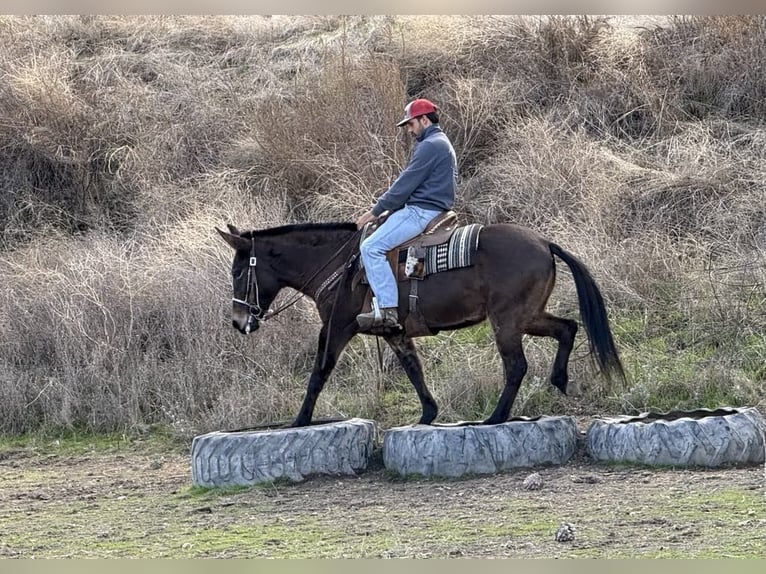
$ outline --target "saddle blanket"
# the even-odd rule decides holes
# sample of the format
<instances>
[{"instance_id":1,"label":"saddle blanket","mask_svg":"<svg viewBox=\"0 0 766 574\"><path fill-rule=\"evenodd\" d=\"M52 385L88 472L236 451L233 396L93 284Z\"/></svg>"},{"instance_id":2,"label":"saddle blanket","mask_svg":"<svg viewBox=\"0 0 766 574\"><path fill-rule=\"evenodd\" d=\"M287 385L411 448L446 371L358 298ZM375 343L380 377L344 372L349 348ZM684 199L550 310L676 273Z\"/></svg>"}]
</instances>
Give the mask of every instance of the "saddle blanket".
<instances>
[{"instance_id":1,"label":"saddle blanket","mask_svg":"<svg viewBox=\"0 0 766 574\"><path fill-rule=\"evenodd\" d=\"M456 229L446 242L440 244L425 247L425 253L416 255L422 255L422 276L449 270L473 265L473 261L478 245L480 231L483 226L479 224L470 224Z\"/></svg>"}]
</instances>

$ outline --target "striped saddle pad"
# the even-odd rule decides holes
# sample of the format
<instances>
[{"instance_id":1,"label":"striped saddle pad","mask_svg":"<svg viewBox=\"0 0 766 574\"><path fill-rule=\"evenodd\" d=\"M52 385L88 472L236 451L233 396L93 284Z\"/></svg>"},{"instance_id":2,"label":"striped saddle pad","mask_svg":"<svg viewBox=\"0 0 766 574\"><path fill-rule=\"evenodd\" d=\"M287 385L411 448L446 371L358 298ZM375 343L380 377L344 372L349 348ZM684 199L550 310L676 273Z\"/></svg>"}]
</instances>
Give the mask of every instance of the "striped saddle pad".
<instances>
[{"instance_id":1,"label":"striped saddle pad","mask_svg":"<svg viewBox=\"0 0 766 574\"><path fill-rule=\"evenodd\" d=\"M427 246L417 254L422 261L422 276L458 268L467 267L472 265L478 245L480 231L483 226L479 224L470 224L456 228L448 240L440 244ZM412 251L408 257L413 255Z\"/></svg>"}]
</instances>

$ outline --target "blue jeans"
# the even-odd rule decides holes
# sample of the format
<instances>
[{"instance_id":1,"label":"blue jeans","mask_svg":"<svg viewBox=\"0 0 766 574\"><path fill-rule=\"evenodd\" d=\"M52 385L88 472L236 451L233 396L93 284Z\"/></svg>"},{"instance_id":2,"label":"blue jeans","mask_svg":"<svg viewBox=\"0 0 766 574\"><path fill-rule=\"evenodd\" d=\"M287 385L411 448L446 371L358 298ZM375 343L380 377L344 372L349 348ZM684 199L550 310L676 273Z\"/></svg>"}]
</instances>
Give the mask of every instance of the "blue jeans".
<instances>
[{"instance_id":1,"label":"blue jeans","mask_svg":"<svg viewBox=\"0 0 766 574\"><path fill-rule=\"evenodd\" d=\"M441 212L427 209L412 205L406 205L401 209L393 212L379 228L363 241L360 247L362 261L365 268L368 281L377 301L379 308L398 308L398 296L397 283L386 257L386 252L411 239L423 231L429 222Z\"/></svg>"}]
</instances>

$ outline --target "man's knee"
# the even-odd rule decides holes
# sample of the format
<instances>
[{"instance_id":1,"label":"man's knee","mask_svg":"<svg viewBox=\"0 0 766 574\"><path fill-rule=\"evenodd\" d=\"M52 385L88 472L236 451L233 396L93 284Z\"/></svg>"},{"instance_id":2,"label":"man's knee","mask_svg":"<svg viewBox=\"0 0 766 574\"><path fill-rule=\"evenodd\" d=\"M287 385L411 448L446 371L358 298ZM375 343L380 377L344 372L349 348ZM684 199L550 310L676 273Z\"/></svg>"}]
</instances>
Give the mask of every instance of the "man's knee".
<instances>
[{"instance_id":1,"label":"man's knee","mask_svg":"<svg viewBox=\"0 0 766 574\"><path fill-rule=\"evenodd\" d=\"M380 255L382 253L380 251L372 240L372 237L368 237L362 242L360 246L360 250L361 254L364 259L368 259L371 257L375 257Z\"/></svg>"},{"instance_id":2,"label":"man's knee","mask_svg":"<svg viewBox=\"0 0 766 574\"><path fill-rule=\"evenodd\" d=\"M360 245L360 252L363 259L367 259L369 256L369 251L370 247L369 238L366 238Z\"/></svg>"}]
</instances>

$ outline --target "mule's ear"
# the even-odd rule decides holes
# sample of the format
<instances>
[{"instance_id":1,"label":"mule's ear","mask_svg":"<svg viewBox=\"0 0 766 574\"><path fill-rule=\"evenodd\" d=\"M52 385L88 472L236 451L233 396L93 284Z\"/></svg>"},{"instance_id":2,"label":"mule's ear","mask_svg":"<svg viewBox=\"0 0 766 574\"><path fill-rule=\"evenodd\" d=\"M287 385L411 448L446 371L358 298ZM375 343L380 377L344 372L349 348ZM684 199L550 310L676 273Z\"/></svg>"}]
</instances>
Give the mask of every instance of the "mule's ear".
<instances>
[{"instance_id":1,"label":"mule's ear","mask_svg":"<svg viewBox=\"0 0 766 574\"><path fill-rule=\"evenodd\" d=\"M234 225L227 223L227 227L232 234L237 235L241 235L241 233Z\"/></svg>"},{"instance_id":2,"label":"mule's ear","mask_svg":"<svg viewBox=\"0 0 766 574\"><path fill-rule=\"evenodd\" d=\"M221 236L232 248L236 250L243 249L250 249L251 245L251 240L242 237L238 234L232 234L215 227L216 230Z\"/></svg>"}]
</instances>

